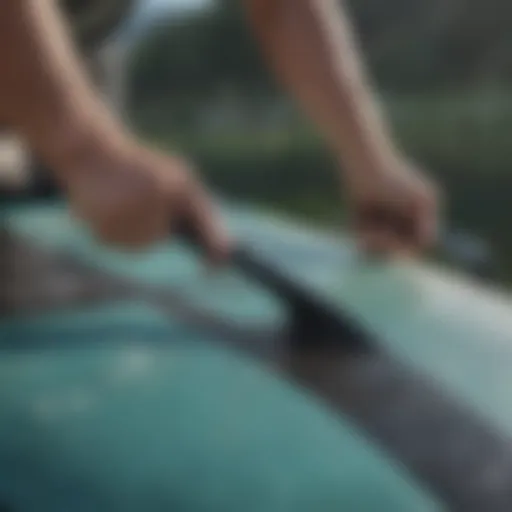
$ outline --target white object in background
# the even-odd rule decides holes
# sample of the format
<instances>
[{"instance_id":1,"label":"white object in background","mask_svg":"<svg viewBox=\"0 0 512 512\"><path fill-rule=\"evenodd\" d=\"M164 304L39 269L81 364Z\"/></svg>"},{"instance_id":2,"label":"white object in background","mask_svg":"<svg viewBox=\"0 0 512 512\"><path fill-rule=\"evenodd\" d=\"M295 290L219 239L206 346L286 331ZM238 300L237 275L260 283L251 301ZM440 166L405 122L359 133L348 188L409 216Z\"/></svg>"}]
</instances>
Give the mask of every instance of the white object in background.
<instances>
[{"instance_id":1,"label":"white object in background","mask_svg":"<svg viewBox=\"0 0 512 512\"><path fill-rule=\"evenodd\" d=\"M0 133L0 187L5 188L17 188L25 185L28 179L28 174L29 162L28 153L22 141L14 135L7 133Z\"/></svg>"}]
</instances>

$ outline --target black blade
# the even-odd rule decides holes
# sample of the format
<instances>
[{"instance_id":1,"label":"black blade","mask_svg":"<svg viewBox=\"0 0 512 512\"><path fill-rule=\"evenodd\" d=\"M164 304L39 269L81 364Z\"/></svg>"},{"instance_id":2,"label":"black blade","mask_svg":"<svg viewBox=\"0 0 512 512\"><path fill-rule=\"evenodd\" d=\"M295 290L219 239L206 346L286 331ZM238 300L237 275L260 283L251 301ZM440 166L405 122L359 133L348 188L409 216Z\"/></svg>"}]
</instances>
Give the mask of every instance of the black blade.
<instances>
[{"instance_id":1,"label":"black blade","mask_svg":"<svg viewBox=\"0 0 512 512\"><path fill-rule=\"evenodd\" d=\"M288 307L290 316L290 327L293 333L290 338L297 347L306 348L310 346L318 348L320 344L324 346L333 345L338 347L342 340L344 347L354 350L366 350L368 343L367 337L360 327L343 312L333 307L312 291L303 287L296 281L274 266L266 261L247 245L237 242L229 257L229 263L244 275L267 290L280 299ZM201 251L199 238L191 227L183 225L177 230L179 236L197 251Z\"/></svg>"},{"instance_id":2,"label":"black blade","mask_svg":"<svg viewBox=\"0 0 512 512\"><path fill-rule=\"evenodd\" d=\"M349 418L447 506L450 511L479 512L483 511L504 512L512 510L512 440L426 378L375 348L364 355L329 351L303 354L291 351L287 370L294 379L313 391L344 416Z\"/></svg>"}]
</instances>

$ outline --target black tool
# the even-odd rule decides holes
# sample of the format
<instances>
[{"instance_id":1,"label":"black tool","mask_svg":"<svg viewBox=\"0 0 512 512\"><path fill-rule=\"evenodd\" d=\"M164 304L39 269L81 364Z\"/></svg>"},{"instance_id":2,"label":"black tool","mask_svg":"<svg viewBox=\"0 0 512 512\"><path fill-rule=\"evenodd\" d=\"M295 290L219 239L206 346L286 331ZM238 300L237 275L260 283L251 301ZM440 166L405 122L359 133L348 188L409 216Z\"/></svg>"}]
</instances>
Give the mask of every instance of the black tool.
<instances>
[{"instance_id":1,"label":"black tool","mask_svg":"<svg viewBox=\"0 0 512 512\"><path fill-rule=\"evenodd\" d=\"M325 301L313 291L303 287L296 281L258 255L256 250L243 243L237 242L229 257L229 264L238 269L242 274L261 285L275 296L281 299L288 309L291 320L289 333L290 339L296 348L317 350L321 344L326 348L330 346L339 346L342 338L345 348L356 351L361 351L367 349L367 337L354 320L349 318L346 314ZM199 237L191 227L183 224L177 230L178 236L197 251L201 251Z\"/></svg>"}]
</instances>

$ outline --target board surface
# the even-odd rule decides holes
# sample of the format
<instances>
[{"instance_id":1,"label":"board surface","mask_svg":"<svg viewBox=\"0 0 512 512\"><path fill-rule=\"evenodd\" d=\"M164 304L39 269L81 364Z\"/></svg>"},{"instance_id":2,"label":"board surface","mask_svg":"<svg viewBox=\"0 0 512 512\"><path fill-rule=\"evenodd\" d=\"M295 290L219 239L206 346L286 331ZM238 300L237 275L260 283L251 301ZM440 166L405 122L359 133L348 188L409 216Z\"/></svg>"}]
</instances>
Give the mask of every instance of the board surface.
<instances>
[{"instance_id":1,"label":"board surface","mask_svg":"<svg viewBox=\"0 0 512 512\"><path fill-rule=\"evenodd\" d=\"M66 312L61 311L1 321L0 335L0 497L21 512L168 510L264 510L269 512L346 510L396 512L442 510L441 505L402 469L359 434L346 418L339 419L314 397L271 373L265 366L222 347L210 336L137 301L122 301ZM100 268L156 284L168 283L216 314L234 319L250 329L282 322L285 311L273 298L231 272L206 281L192 255L179 247L163 247L146 255L126 257L96 247L59 206L18 210L8 215L10 229L43 247L72 252ZM243 226L250 216L239 214L232 226L259 240L263 232L272 233L255 223L253 232ZM286 244L277 251L273 238L260 245L285 260L291 260ZM308 273L320 287L326 285L325 267Z\"/></svg>"},{"instance_id":2,"label":"board surface","mask_svg":"<svg viewBox=\"0 0 512 512\"><path fill-rule=\"evenodd\" d=\"M495 290L485 289L466 280L436 269L418 265L373 266L361 261L349 241L341 237L324 234L240 207L226 212L226 219L233 233L249 243L270 261L356 316L363 324L376 333L387 349L447 386L471 406L476 408L501 428L512 434L512 402L508 390L512 384L512 302L509 296ZM57 251L68 251L109 272L129 276L147 284L166 285L180 292L201 308L223 318L236 321L249 329L284 322L286 315L282 305L272 296L231 270L206 279L200 262L184 247L165 245L144 255L128 256L108 251L95 245L58 204L53 207L23 208L9 217L8 223L13 230L42 245Z\"/></svg>"},{"instance_id":3,"label":"board surface","mask_svg":"<svg viewBox=\"0 0 512 512\"><path fill-rule=\"evenodd\" d=\"M379 342L400 360L439 383L461 402L482 416L499 431L512 435L512 405L508 394L512 363L512 323L510 299L502 293L484 289L458 277L418 265L371 265L361 261L347 239L325 235L241 208L226 210L226 219L235 233L270 261L344 310L353 314L371 331L378 333ZM195 256L184 247L164 245L145 254L128 256L109 251L96 245L79 225L71 219L61 204L9 210L4 217L9 230L35 246L60 254L69 254L106 273L130 278L142 284L168 287L213 316L235 322L249 332L283 325L287 316L282 304L263 290L230 269L208 279ZM127 341L158 342L160 352L173 339L213 343L212 335L191 333L177 321L162 329L162 318L154 311L123 303L113 310L106 306L92 312L83 311L77 315L57 312L52 315L3 323L0 332L5 364L12 368L26 364L35 355L37 369L46 365L80 366L83 353L69 351L60 359L56 357L55 340L60 348L78 346L94 363L89 369L102 364L109 358L123 357ZM399 496L401 487L426 499L407 475L386 459L376 455L378 472L394 474L400 483L391 494ZM500 474L491 467L487 474L479 473L479 483L487 487L500 486ZM246 364L233 355L221 364L227 377ZM118 341L112 354L98 352L94 340ZM295 423L285 416L276 423L292 431L295 443ZM260 368L261 397L267 394L263 390L271 378ZM360 439L348 443L375 452L375 447ZM242 431L245 440L258 438L257 428ZM452 448L456 451L464 450L465 439L462 435ZM133 454L123 445L111 460L122 460L119 454ZM26 383L11 383L5 382L3 389L24 388ZM207 425L221 407L210 405ZM176 356L169 347L159 357L171 360ZM288 410L291 398L276 405L276 410ZM96 431L102 423L114 420L108 415L97 420ZM192 366L201 359L198 351L190 358ZM262 416L275 417L275 409L269 408ZM18 340L22 340L26 350L20 352ZM288 384L272 380L278 388ZM162 398L158 386L151 391ZM304 399L303 394L295 390L299 401ZM59 449L69 456L69 447ZM190 382L202 382L196 375ZM340 467L336 472L346 475Z\"/></svg>"}]
</instances>

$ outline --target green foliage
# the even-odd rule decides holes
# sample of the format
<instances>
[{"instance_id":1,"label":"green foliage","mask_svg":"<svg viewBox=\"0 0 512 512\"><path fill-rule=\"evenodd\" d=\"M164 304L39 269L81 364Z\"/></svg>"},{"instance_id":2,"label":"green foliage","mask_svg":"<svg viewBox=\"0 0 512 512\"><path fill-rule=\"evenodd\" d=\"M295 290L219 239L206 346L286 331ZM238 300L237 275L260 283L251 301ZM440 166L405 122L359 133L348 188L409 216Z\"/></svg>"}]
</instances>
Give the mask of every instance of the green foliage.
<instances>
[{"instance_id":1,"label":"green foliage","mask_svg":"<svg viewBox=\"0 0 512 512\"><path fill-rule=\"evenodd\" d=\"M348 6L354 20L362 47L376 79L387 91L416 91L442 88L508 82L512 77L509 55L512 50L512 36L510 30L512 4L506 0L403 0L351 0ZM184 94L188 96L209 97L223 87L228 85L247 94L274 92L273 82L269 79L241 11L241 1L222 0L216 3L214 8L174 19L162 20L137 50L132 61L133 93L136 101L170 95L178 99Z\"/></svg>"},{"instance_id":2,"label":"green foliage","mask_svg":"<svg viewBox=\"0 0 512 512\"><path fill-rule=\"evenodd\" d=\"M407 153L430 170L446 189L448 223L481 233L494 244L508 261L512 261L512 243L507 222L512 178L510 167L512 160L512 97L510 93L512 38L510 27L512 4L507 0L351 0L349 4L366 58L377 81L386 94L386 103L397 134ZM217 7L171 23L161 23L136 51L132 60L133 92L132 112L139 128L159 144L189 153L198 163L207 180L226 194L260 202L324 222L338 222L343 209L331 159L309 129L294 120L286 127L256 131L250 125L236 130L226 124L223 129L206 132L196 116L197 110L215 104L224 89L252 105L277 95L239 10L240 1L218 2ZM507 264L507 277L512 278L512 264Z\"/></svg>"},{"instance_id":3,"label":"green foliage","mask_svg":"<svg viewBox=\"0 0 512 512\"><path fill-rule=\"evenodd\" d=\"M220 6L211 11L205 10L193 15L181 16L174 20L170 19L164 20L156 26L150 37L142 42L136 50L131 61L132 77L132 92L134 100L138 102L159 97L174 97L178 103L184 96L198 100L206 98L226 87L230 87L243 90L245 94L270 88L270 82L252 38L246 27L238 2L220 2Z\"/></svg>"},{"instance_id":4,"label":"green foliage","mask_svg":"<svg viewBox=\"0 0 512 512\"><path fill-rule=\"evenodd\" d=\"M442 185L446 199L446 217L448 225L465 228L482 235L495 246L504 259L507 280L512 278L512 241L507 220L510 215L510 206L512 146L509 141L512 130L512 97L493 93L469 96L414 97L389 100L387 105L397 133L409 155L427 168ZM159 130L144 133L160 146L184 152L196 162L207 182L223 193L236 198L265 204L275 209L320 222L338 224L345 211L342 190L337 181L333 162L319 140L308 129L299 127L289 131L268 132L254 138L243 133L223 133L201 136L196 133L168 133L160 126Z\"/></svg>"}]
</instances>

